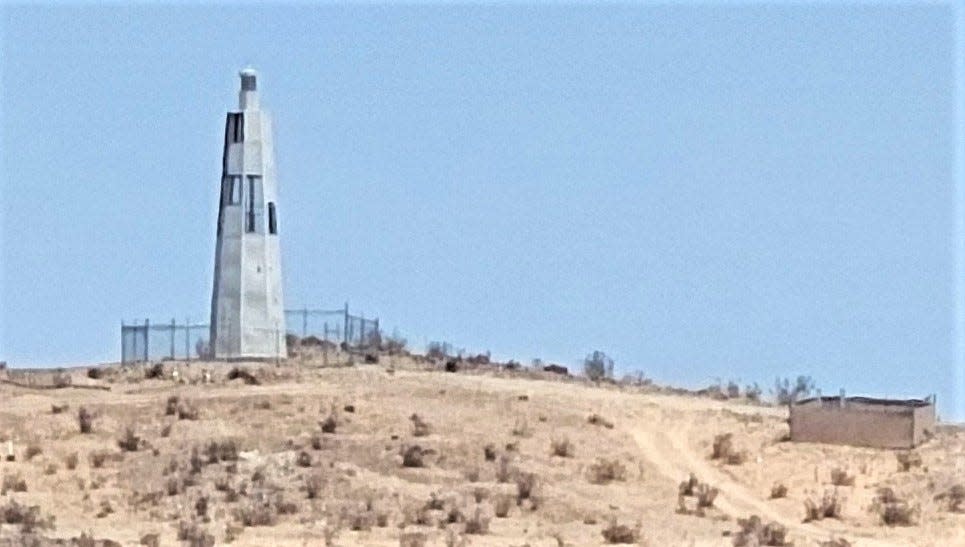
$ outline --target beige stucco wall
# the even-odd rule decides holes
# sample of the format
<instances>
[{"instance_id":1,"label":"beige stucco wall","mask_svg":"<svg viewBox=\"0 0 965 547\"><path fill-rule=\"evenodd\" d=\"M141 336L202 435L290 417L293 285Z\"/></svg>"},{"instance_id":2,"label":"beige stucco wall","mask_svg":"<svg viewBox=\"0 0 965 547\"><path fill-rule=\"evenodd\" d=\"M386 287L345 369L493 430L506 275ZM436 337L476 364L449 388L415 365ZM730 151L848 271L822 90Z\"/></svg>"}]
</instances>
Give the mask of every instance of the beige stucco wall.
<instances>
[{"instance_id":1,"label":"beige stucco wall","mask_svg":"<svg viewBox=\"0 0 965 547\"><path fill-rule=\"evenodd\" d=\"M840 407L835 404L816 402L809 404L792 406L790 414L791 440L801 442L815 442L884 448L910 448L924 441L924 430L934 426L934 406L921 407L869 405L861 403L849 402ZM916 411L922 411L919 418L921 426L916 425ZM929 409L931 418L929 423Z\"/></svg>"}]
</instances>

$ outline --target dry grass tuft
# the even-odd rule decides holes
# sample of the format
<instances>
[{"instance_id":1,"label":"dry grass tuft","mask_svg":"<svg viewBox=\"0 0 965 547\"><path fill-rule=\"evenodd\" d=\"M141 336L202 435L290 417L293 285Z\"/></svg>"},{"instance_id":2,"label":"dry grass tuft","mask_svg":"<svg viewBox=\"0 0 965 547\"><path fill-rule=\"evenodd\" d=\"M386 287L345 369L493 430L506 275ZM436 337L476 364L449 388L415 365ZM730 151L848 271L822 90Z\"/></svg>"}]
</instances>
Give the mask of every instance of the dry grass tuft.
<instances>
[{"instance_id":1,"label":"dry grass tuft","mask_svg":"<svg viewBox=\"0 0 965 547\"><path fill-rule=\"evenodd\" d=\"M756 515L753 515L746 519L738 519L738 524L741 529L734 537L733 541L733 545L737 547L766 546L780 546L793 545L787 541L787 528L776 522L764 524L761 518Z\"/></svg>"},{"instance_id":2,"label":"dry grass tuft","mask_svg":"<svg viewBox=\"0 0 965 547\"><path fill-rule=\"evenodd\" d=\"M15 474L7 474L5 473L0 484L0 495L4 495L8 492L27 492L27 485L25 480L19 473Z\"/></svg>"},{"instance_id":3,"label":"dry grass tuft","mask_svg":"<svg viewBox=\"0 0 965 547\"><path fill-rule=\"evenodd\" d=\"M124 434L117 442L122 451L130 452L134 452L138 450L142 440L135 433L133 427L127 427Z\"/></svg>"},{"instance_id":4,"label":"dry grass tuft","mask_svg":"<svg viewBox=\"0 0 965 547\"><path fill-rule=\"evenodd\" d=\"M400 535L399 542L399 547L425 547L427 542L427 534L420 532L404 532Z\"/></svg>"},{"instance_id":5,"label":"dry grass tuft","mask_svg":"<svg viewBox=\"0 0 965 547\"><path fill-rule=\"evenodd\" d=\"M920 516L920 506L913 506L906 501L898 498L892 489L887 487L879 488L870 508L871 512L876 513L884 524L891 526L912 526L917 524Z\"/></svg>"},{"instance_id":6,"label":"dry grass tuft","mask_svg":"<svg viewBox=\"0 0 965 547\"><path fill-rule=\"evenodd\" d=\"M719 459L730 465L740 465L747 461L748 455L746 451L740 451L735 448L733 441L733 434L730 433L716 435L714 439L711 459Z\"/></svg>"},{"instance_id":7,"label":"dry grass tuft","mask_svg":"<svg viewBox=\"0 0 965 547\"><path fill-rule=\"evenodd\" d=\"M31 444L26 448L25 455L25 460L30 461L38 455L42 454L43 450L40 446L35 444Z\"/></svg>"},{"instance_id":8,"label":"dry grass tuft","mask_svg":"<svg viewBox=\"0 0 965 547\"><path fill-rule=\"evenodd\" d=\"M903 451L895 453L898 466L898 470L902 472L909 472L913 467L918 468L922 467L923 461L921 456L918 452L912 451Z\"/></svg>"},{"instance_id":9,"label":"dry grass tuft","mask_svg":"<svg viewBox=\"0 0 965 547\"><path fill-rule=\"evenodd\" d=\"M413 436L418 437L423 437L428 436L431 432L431 426L426 422L417 414L413 413L409 418L413 425Z\"/></svg>"},{"instance_id":10,"label":"dry grass tuft","mask_svg":"<svg viewBox=\"0 0 965 547\"><path fill-rule=\"evenodd\" d=\"M776 499L783 498L787 496L788 490L787 486L782 483L776 483L771 487L770 499Z\"/></svg>"},{"instance_id":11,"label":"dry grass tuft","mask_svg":"<svg viewBox=\"0 0 965 547\"><path fill-rule=\"evenodd\" d=\"M608 429L613 429L615 425L611 421L599 415L594 413L589 416L587 420L589 424L594 425L600 426L604 427Z\"/></svg>"},{"instance_id":12,"label":"dry grass tuft","mask_svg":"<svg viewBox=\"0 0 965 547\"><path fill-rule=\"evenodd\" d=\"M566 437L551 440L551 455L559 457L573 457L575 452L575 448L571 441Z\"/></svg>"},{"instance_id":13,"label":"dry grass tuft","mask_svg":"<svg viewBox=\"0 0 965 547\"><path fill-rule=\"evenodd\" d=\"M843 508L843 504L836 491L830 492L825 492L821 499L817 501L810 498L805 499L805 515L804 522L808 522L830 518L840 519Z\"/></svg>"},{"instance_id":14,"label":"dry grass tuft","mask_svg":"<svg viewBox=\"0 0 965 547\"><path fill-rule=\"evenodd\" d=\"M600 458L591 465L588 470L588 479L591 483L600 485L607 484L614 481L622 481L626 480L626 466L621 462L614 459Z\"/></svg>"},{"instance_id":15,"label":"dry grass tuft","mask_svg":"<svg viewBox=\"0 0 965 547\"><path fill-rule=\"evenodd\" d=\"M946 510L952 512L965 512L965 485L961 484L955 484L946 491L935 496L935 501L942 502Z\"/></svg>"},{"instance_id":16,"label":"dry grass tuft","mask_svg":"<svg viewBox=\"0 0 965 547\"><path fill-rule=\"evenodd\" d=\"M640 533L639 524L636 528L632 528L626 525L617 523L616 519L611 519L608 526L601 531L606 544L634 544L638 542L640 537Z\"/></svg>"},{"instance_id":17,"label":"dry grass tuft","mask_svg":"<svg viewBox=\"0 0 965 547\"><path fill-rule=\"evenodd\" d=\"M92 431L93 422L94 418L88 411L85 407L80 407L78 411L78 421L80 432L83 434L90 434Z\"/></svg>"},{"instance_id":18,"label":"dry grass tuft","mask_svg":"<svg viewBox=\"0 0 965 547\"><path fill-rule=\"evenodd\" d=\"M855 476L850 474L845 470L841 468L836 468L831 471L831 483L835 486L854 486L855 482Z\"/></svg>"}]
</instances>

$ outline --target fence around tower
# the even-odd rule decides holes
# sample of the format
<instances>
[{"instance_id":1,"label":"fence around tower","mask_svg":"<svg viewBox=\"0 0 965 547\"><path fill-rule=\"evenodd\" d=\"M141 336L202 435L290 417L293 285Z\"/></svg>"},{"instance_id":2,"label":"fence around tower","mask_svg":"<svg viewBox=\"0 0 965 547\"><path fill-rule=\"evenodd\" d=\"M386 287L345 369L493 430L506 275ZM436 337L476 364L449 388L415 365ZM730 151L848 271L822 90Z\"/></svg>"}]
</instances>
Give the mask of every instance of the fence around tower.
<instances>
[{"instance_id":1,"label":"fence around tower","mask_svg":"<svg viewBox=\"0 0 965 547\"><path fill-rule=\"evenodd\" d=\"M146 320L130 323L121 322L121 362L128 363L167 360L198 360L210 358L209 346L210 326L206 323L179 322L174 319L164 322ZM354 350L359 350L376 347L381 343L381 332L378 318L367 319L362 315L352 315L347 304L342 309L314 309L306 308L285 310L286 334L305 340L325 341Z\"/></svg>"}]
</instances>

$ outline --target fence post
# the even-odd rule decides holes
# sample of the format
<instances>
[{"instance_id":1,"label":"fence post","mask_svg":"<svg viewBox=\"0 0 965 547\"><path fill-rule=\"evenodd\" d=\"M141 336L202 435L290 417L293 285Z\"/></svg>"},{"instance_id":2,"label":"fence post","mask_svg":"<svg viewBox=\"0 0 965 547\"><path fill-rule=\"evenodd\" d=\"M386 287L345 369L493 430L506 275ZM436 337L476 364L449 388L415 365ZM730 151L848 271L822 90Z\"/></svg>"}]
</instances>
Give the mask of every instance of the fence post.
<instances>
[{"instance_id":1,"label":"fence post","mask_svg":"<svg viewBox=\"0 0 965 547\"><path fill-rule=\"evenodd\" d=\"M146 363L149 359L149 334L150 326L149 319L145 319L144 336L144 360Z\"/></svg>"},{"instance_id":2,"label":"fence post","mask_svg":"<svg viewBox=\"0 0 965 547\"><path fill-rule=\"evenodd\" d=\"M174 318L172 318L171 323L171 330L170 334L171 338L170 345L170 356L171 360L174 360L175 354L175 349L176 327L176 322Z\"/></svg>"},{"instance_id":3,"label":"fence post","mask_svg":"<svg viewBox=\"0 0 965 547\"><path fill-rule=\"evenodd\" d=\"M344 311L343 334L343 342L348 343L348 334L349 312L349 306L347 301L345 304Z\"/></svg>"},{"instance_id":4,"label":"fence post","mask_svg":"<svg viewBox=\"0 0 965 547\"><path fill-rule=\"evenodd\" d=\"M190 342L191 336L190 337L191 329L190 318L186 318L185 325L185 360L190 363L191 359Z\"/></svg>"},{"instance_id":5,"label":"fence post","mask_svg":"<svg viewBox=\"0 0 965 547\"><path fill-rule=\"evenodd\" d=\"M127 360L126 357L125 331L124 321L122 318L121 322L122 344L122 364L125 364Z\"/></svg>"}]
</instances>

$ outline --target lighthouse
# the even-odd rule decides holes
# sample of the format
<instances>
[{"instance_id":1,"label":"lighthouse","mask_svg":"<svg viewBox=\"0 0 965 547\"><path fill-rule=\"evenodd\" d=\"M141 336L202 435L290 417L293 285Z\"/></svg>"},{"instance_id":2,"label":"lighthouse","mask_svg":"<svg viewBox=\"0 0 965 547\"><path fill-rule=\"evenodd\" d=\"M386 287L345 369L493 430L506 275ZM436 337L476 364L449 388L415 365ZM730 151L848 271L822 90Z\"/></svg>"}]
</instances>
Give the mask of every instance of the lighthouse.
<instances>
[{"instance_id":1,"label":"lighthouse","mask_svg":"<svg viewBox=\"0 0 965 547\"><path fill-rule=\"evenodd\" d=\"M285 324L280 254L277 184L272 143L272 126L270 116L260 105L257 72L247 67L240 72L239 110L227 113L224 140L210 324L210 352L215 359L272 359L286 356Z\"/></svg>"}]
</instances>

